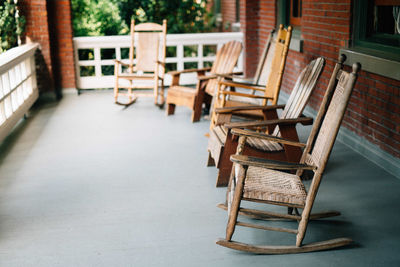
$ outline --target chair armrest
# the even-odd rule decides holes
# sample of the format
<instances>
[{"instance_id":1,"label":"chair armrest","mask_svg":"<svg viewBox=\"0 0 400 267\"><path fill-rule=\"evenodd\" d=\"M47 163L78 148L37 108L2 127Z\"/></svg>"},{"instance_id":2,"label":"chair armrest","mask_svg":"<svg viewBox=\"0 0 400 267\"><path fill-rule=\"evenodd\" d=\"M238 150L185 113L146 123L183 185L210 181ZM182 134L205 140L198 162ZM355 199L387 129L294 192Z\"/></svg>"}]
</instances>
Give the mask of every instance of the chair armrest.
<instances>
[{"instance_id":1,"label":"chair armrest","mask_svg":"<svg viewBox=\"0 0 400 267\"><path fill-rule=\"evenodd\" d=\"M228 79L232 79L236 77L233 76L238 75L243 75L243 72L241 71L239 72L235 72L223 74L217 74L219 73L215 74L220 77Z\"/></svg>"},{"instance_id":2,"label":"chair armrest","mask_svg":"<svg viewBox=\"0 0 400 267\"><path fill-rule=\"evenodd\" d=\"M304 147L307 145L306 144L295 141L288 140L280 137L264 134L266 133L255 132L253 131L236 128L235 128L231 131L233 135L234 135L257 138L271 141L283 144L299 147Z\"/></svg>"},{"instance_id":3,"label":"chair armrest","mask_svg":"<svg viewBox=\"0 0 400 267\"><path fill-rule=\"evenodd\" d=\"M206 80L213 79L217 78L217 75L211 74L213 75L208 75L198 76L197 79L200 80Z\"/></svg>"},{"instance_id":4,"label":"chair armrest","mask_svg":"<svg viewBox=\"0 0 400 267\"><path fill-rule=\"evenodd\" d=\"M177 71L171 71L166 74L174 75L178 75L184 73L197 72L206 71L210 71L211 69L211 67L206 67L208 68L194 69L188 69Z\"/></svg>"},{"instance_id":5,"label":"chair armrest","mask_svg":"<svg viewBox=\"0 0 400 267\"><path fill-rule=\"evenodd\" d=\"M222 91L219 93L226 95L231 95L245 97L251 98L266 99L272 99L272 97L263 96L259 95L249 94L239 92L231 91Z\"/></svg>"},{"instance_id":6,"label":"chair armrest","mask_svg":"<svg viewBox=\"0 0 400 267\"><path fill-rule=\"evenodd\" d=\"M256 84L249 83L245 83L229 81L224 80L219 82L219 84L221 84L232 87L240 87L240 88L253 90L260 91L264 92L265 90L265 86L261 86Z\"/></svg>"},{"instance_id":7,"label":"chair armrest","mask_svg":"<svg viewBox=\"0 0 400 267\"><path fill-rule=\"evenodd\" d=\"M293 125L293 126L299 123L308 125L309 123L313 121L313 118L307 117L298 117L300 118L290 119L284 119L268 120L260 121L240 122L231 122L223 125L227 128L234 128L255 127L265 127L271 125L276 125L276 124L284 126L285 125Z\"/></svg>"},{"instance_id":8,"label":"chair armrest","mask_svg":"<svg viewBox=\"0 0 400 267\"><path fill-rule=\"evenodd\" d=\"M114 59L114 61L116 64L120 64L127 67L130 67L130 65L119 60Z\"/></svg>"},{"instance_id":9,"label":"chair armrest","mask_svg":"<svg viewBox=\"0 0 400 267\"><path fill-rule=\"evenodd\" d=\"M282 161L270 160L262 158L258 158L244 155L231 155L230 160L235 163L242 165L259 167L271 169L286 170L296 170L300 169L307 170L313 170L318 169L316 168L318 167L305 164L297 163L286 162Z\"/></svg>"},{"instance_id":10,"label":"chair armrest","mask_svg":"<svg viewBox=\"0 0 400 267\"><path fill-rule=\"evenodd\" d=\"M249 106L241 106L227 107L217 108L214 110L216 114L217 113L223 114L228 113L232 113L237 111L256 110L269 110L282 109L286 106L284 105L253 105Z\"/></svg>"}]
</instances>

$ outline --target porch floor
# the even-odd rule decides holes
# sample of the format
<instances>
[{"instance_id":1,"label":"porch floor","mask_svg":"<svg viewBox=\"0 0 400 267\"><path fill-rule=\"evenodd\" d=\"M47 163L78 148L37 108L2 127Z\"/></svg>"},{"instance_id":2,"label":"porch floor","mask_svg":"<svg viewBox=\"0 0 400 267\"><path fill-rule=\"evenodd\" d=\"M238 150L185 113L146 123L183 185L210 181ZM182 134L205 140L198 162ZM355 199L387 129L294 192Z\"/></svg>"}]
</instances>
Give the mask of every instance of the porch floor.
<instances>
[{"instance_id":1,"label":"porch floor","mask_svg":"<svg viewBox=\"0 0 400 267\"><path fill-rule=\"evenodd\" d=\"M352 246L335 250L294 255L260 256L234 251L216 245L214 240L225 235L226 213L215 206L224 200L226 188L215 188L216 168L206 166L207 154L206 150L207 140L203 135L208 131L209 121L190 124L190 110L177 106L176 115L167 117L165 111L153 106L151 98L140 98L134 105L125 109L112 103L112 91L95 91L81 94L67 92L61 102L44 104L34 110L27 120L21 122L0 147L0 266L221 266L372 266L400 266L400 213L396 205L400 202L400 180L391 175L339 142L335 146L313 210L336 209L343 213L340 217L311 222L304 243L339 237L350 237L356 242ZM239 227L234 236L234 240L264 244L294 244L295 237L291 234L267 232ZM309 128L304 128L302 133L303 139Z\"/></svg>"}]
</instances>

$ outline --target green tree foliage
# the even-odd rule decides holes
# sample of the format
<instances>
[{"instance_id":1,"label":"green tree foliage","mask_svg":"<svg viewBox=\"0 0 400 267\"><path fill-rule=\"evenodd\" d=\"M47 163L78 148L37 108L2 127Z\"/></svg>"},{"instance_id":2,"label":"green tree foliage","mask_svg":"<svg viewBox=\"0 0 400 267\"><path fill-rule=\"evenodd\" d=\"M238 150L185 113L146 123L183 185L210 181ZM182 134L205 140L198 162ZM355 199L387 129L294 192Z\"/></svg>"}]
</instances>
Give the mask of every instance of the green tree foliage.
<instances>
[{"instance_id":1,"label":"green tree foliage","mask_svg":"<svg viewBox=\"0 0 400 267\"><path fill-rule=\"evenodd\" d=\"M109 0L72 0L73 21L74 33L75 36L90 36L128 34L131 17L135 19L136 23L151 22L162 23L162 19L167 19L168 23L167 28L169 33L187 33L206 32L211 30L212 24L212 17L206 8L207 0Z\"/></svg>"},{"instance_id":2,"label":"green tree foliage","mask_svg":"<svg viewBox=\"0 0 400 267\"><path fill-rule=\"evenodd\" d=\"M210 31L212 26L212 17L206 8L207 0L121 0L119 3L121 16L128 26L132 17L138 22L155 22L161 24L163 19L167 19L168 26L167 24L168 33L193 33Z\"/></svg>"},{"instance_id":3,"label":"green tree foliage","mask_svg":"<svg viewBox=\"0 0 400 267\"><path fill-rule=\"evenodd\" d=\"M96 36L111 35L126 34L129 30L127 25L121 18L119 13L118 0L71 0L71 3L73 15L73 20L74 36Z\"/></svg>"},{"instance_id":4,"label":"green tree foliage","mask_svg":"<svg viewBox=\"0 0 400 267\"><path fill-rule=\"evenodd\" d=\"M14 0L2 0L0 3L0 53L1 53L9 49L18 45L18 37L23 33L25 24L25 18L23 17L17 16L17 6Z\"/></svg>"}]
</instances>

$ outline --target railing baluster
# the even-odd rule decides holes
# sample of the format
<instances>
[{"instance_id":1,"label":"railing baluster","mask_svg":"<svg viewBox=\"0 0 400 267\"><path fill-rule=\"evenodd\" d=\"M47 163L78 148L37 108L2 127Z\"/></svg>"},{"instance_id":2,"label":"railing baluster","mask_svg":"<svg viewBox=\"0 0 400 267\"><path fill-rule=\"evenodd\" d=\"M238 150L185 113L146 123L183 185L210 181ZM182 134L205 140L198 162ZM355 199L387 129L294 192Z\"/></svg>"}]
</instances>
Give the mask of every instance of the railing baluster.
<instances>
[{"instance_id":1,"label":"railing baluster","mask_svg":"<svg viewBox=\"0 0 400 267\"><path fill-rule=\"evenodd\" d=\"M5 52L0 55L0 138L0 142L7 136L14 126L32 105L38 96L38 91L36 81L36 76L34 58L34 54L39 45L34 43L31 43L17 47Z\"/></svg>"}]
</instances>

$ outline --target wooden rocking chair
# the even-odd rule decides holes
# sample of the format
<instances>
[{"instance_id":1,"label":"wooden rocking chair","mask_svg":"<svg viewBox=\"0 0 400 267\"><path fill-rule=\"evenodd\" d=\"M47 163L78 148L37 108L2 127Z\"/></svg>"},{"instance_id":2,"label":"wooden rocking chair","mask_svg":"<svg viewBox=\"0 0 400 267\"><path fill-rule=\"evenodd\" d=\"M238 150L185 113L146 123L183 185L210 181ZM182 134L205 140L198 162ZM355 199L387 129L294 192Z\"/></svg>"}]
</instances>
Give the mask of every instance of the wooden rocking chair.
<instances>
[{"instance_id":1,"label":"wooden rocking chair","mask_svg":"<svg viewBox=\"0 0 400 267\"><path fill-rule=\"evenodd\" d=\"M348 73L342 70L337 73L337 85L326 112L326 105L321 105L315 122L306 145L290 141L290 145L305 147L300 163L290 163L256 158L243 155L232 155L231 159L235 164L230 183L230 190L227 194L228 221L225 239L217 240L217 244L233 249L260 254L280 254L309 252L330 249L350 244L352 240L348 238L338 238L330 240L302 245L309 220L341 215L339 212L326 212L315 214L311 214L312 209L324 171L338 132L360 68L360 64L354 64L352 73ZM296 246L267 246L253 245L232 241L232 237L236 226L241 226L296 234ZM237 221L238 215L244 215L259 219L268 220L272 218L277 219L298 221L298 229L274 227ZM288 207L288 213L280 213L240 207L242 200ZM248 137L253 137L251 133L245 130L234 129L232 133L240 135L238 151L242 149ZM307 190L300 177L304 170L310 170L314 173L311 183ZM257 134L257 138L283 143L288 142L283 139L272 136ZM297 170L296 174L288 173L288 170ZM227 207L221 203L220 207Z\"/></svg>"},{"instance_id":2,"label":"wooden rocking chair","mask_svg":"<svg viewBox=\"0 0 400 267\"><path fill-rule=\"evenodd\" d=\"M270 67L268 79L265 86L261 86L256 84L242 83L224 80L218 82L217 90L214 101L214 109L224 107L230 107L248 105L255 105L254 100L262 100L262 105L267 105L268 102L272 105L276 105L278 99L286 61L291 38L292 27L290 25L287 30L281 24L274 45L274 50ZM258 110L237 110L234 115L256 118L257 119L263 119L263 113ZM212 114L210 128L211 130L215 125L227 122L213 111ZM236 88L241 88L241 92L237 91Z\"/></svg>"},{"instance_id":3,"label":"wooden rocking chair","mask_svg":"<svg viewBox=\"0 0 400 267\"><path fill-rule=\"evenodd\" d=\"M313 123L311 118L302 117L302 113L324 67L325 60L322 58L317 58L310 63L301 73L297 80L286 105L254 106L246 106L227 108L220 108L216 110L216 114L221 114L227 116L229 121L232 112L242 110L262 110L266 121L228 123L216 126L210 130L210 137L208 143L209 158L207 166L215 166L219 169L216 186L227 186L232 167L232 163L228 157L236 152L238 137L232 135L231 128L247 128L251 129L258 128L258 130L265 128L264 132L287 139L294 141L299 141L296 129L296 124L301 123L305 125ZM249 138L244 149L243 153L248 155L278 160L286 160L290 162L299 162L302 152L301 148L287 145L281 145L255 138ZM284 108L279 117L277 110Z\"/></svg>"},{"instance_id":4,"label":"wooden rocking chair","mask_svg":"<svg viewBox=\"0 0 400 267\"><path fill-rule=\"evenodd\" d=\"M129 53L129 63L127 64L119 60L115 60L115 80L114 95L115 103L128 106L135 102L138 96L154 97L154 103L161 107L164 105L164 79L165 65L166 43L167 21L164 19L162 25L154 23L144 23L136 25L132 19L131 24L131 43ZM126 96L127 100L125 103L118 101L119 96ZM149 90L150 88L154 92L138 92L138 90ZM120 65L127 68L127 72L122 72ZM128 92L120 92L120 88L128 89Z\"/></svg>"},{"instance_id":5,"label":"wooden rocking chair","mask_svg":"<svg viewBox=\"0 0 400 267\"><path fill-rule=\"evenodd\" d=\"M212 97L216 89L218 76L216 74L231 74L236 64L242 49L242 43L235 41L230 41L222 46L218 51L214 62L211 68L194 69L190 69L179 71L174 71L167 73L172 75L172 83L167 93L167 115L171 115L174 114L176 105L181 106L186 106L192 109L192 116L191 118L192 122L196 122L200 120L203 102L210 106ZM197 72L198 80L196 88L180 86L179 83L180 73ZM210 73L206 75L206 71L210 71Z\"/></svg>"}]
</instances>

